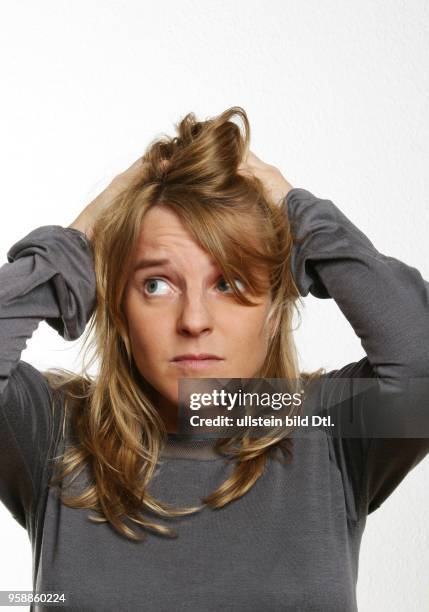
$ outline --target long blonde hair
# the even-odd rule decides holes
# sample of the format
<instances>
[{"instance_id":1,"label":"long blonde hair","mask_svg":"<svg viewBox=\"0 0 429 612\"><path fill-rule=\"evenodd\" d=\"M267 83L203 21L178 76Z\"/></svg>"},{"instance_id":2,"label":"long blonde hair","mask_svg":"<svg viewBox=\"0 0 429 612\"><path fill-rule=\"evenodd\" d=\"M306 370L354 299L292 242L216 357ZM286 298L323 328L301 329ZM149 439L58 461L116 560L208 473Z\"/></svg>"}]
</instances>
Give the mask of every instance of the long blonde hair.
<instances>
[{"instance_id":1,"label":"long blonde hair","mask_svg":"<svg viewBox=\"0 0 429 612\"><path fill-rule=\"evenodd\" d=\"M259 179L238 174L237 169L249 150L250 128L246 112L240 107L233 107L214 118L199 122L191 112L175 125L178 134L174 137L164 135L150 143L142 159L141 174L117 197L97 220L92 239L97 290L96 306L84 339L85 355L92 349L92 358L83 364L81 375L55 368L45 373L56 397L59 392L64 402L64 419L69 414L74 440L57 464L58 472L51 480L51 486L74 474L75 479L86 465L91 469L91 481L83 492L67 497L61 492L61 501L69 507L93 509L100 516L89 516L95 522L109 522L123 535L134 540L144 539L147 529L176 538L175 532L144 515L145 510L165 518L186 515L200 511L203 507L220 508L245 494L263 473L269 456L279 447L288 462L292 457L292 441L287 431L253 439L248 432L235 437L216 440L215 448L229 460L235 462L233 473L216 490L201 500L203 505L190 508L176 508L152 496L147 489L156 469L167 435L163 422L149 398L133 359L123 308L123 298L132 250L137 241L144 216L149 207L165 205L176 211L197 242L216 260L240 303L252 307L252 303L236 286L234 278L242 278L255 296L267 291L257 271L266 270L269 274L272 304L269 316L273 323L269 346L259 378L286 378L301 384L318 376L322 370L310 374L300 373L293 336L292 318L300 297L290 269L290 258L293 240L287 216L280 203L271 201ZM88 375L88 369L97 359L100 371L95 379ZM142 527L139 534L125 523L127 518ZM233 120L235 116L242 119L244 133Z\"/></svg>"}]
</instances>

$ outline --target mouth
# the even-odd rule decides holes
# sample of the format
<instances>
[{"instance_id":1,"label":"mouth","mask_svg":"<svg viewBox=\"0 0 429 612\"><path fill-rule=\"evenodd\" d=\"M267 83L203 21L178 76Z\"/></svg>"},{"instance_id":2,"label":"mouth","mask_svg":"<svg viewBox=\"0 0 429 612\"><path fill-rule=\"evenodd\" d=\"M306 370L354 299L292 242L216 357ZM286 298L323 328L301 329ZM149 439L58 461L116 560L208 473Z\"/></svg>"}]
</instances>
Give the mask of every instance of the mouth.
<instances>
[{"instance_id":1,"label":"mouth","mask_svg":"<svg viewBox=\"0 0 429 612\"><path fill-rule=\"evenodd\" d=\"M172 360L172 364L176 365L179 368L185 369L200 370L209 369L224 361L222 358L214 357L198 358L184 357Z\"/></svg>"}]
</instances>

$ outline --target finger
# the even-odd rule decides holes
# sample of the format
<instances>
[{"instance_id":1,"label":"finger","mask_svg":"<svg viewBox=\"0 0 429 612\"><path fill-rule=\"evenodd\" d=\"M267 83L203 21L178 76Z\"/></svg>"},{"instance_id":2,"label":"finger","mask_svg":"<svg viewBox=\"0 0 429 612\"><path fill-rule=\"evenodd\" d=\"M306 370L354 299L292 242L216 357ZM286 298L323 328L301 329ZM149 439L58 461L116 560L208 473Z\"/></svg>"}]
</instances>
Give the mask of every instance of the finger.
<instances>
[{"instance_id":1,"label":"finger","mask_svg":"<svg viewBox=\"0 0 429 612\"><path fill-rule=\"evenodd\" d=\"M238 166L237 171L238 173L247 176L253 176L253 174L251 168L246 163L242 163Z\"/></svg>"}]
</instances>

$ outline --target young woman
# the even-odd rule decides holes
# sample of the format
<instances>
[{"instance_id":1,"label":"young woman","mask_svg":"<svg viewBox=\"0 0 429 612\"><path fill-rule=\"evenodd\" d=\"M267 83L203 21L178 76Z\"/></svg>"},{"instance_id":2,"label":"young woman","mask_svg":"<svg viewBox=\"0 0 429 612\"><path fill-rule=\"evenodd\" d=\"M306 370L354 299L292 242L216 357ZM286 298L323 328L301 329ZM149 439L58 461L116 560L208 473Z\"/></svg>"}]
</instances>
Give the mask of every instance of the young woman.
<instances>
[{"instance_id":1,"label":"young woman","mask_svg":"<svg viewBox=\"0 0 429 612\"><path fill-rule=\"evenodd\" d=\"M384 377L390 380L428 376L429 319L428 286L416 269L378 252L369 239L329 200L319 198L303 188L293 188L278 170L249 152L250 130L245 110L236 106L214 118L200 123L191 112L177 126L178 136L153 141L143 156L88 205L70 227L40 226L11 247L0 273L0 496L5 505L29 534L33 548L35 590L66 593L69 610L236 610L356 611L356 587L360 543L367 515L376 509L429 450L429 439L333 437L322 427L311 437L295 437L290 432L256 439L246 434L218 440L181 436L177 431L178 381L182 378L288 378L302 382ZM361 340L367 357L333 372L299 372L291 320L301 296L333 298ZM43 319L67 341L79 338L91 320L86 338L99 367L96 378L89 376L86 364L79 375L54 370L42 373L19 358L26 342ZM200 370L186 355L214 355ZM231 119L241 118L245 133Z\"/></svg>"}]
</instances>

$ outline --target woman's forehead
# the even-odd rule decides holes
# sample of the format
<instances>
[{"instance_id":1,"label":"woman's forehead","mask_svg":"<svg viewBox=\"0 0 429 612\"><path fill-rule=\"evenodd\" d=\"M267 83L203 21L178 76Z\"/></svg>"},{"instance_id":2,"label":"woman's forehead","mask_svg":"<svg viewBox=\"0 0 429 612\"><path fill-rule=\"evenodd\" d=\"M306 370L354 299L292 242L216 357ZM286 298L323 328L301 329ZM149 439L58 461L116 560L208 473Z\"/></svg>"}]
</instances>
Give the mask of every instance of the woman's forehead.
<instances>
[{"instance_id":1,"label":"woman's forehead","mask_svg":"<svg viewBox=\"0 0 429 612\"><path fill-rule=\"evenodd\" d=\"M150 265L174 265L181 261L196 262L202 265L213 268L217 267L217 263L213 258L195 239L181 222L177 214L170 210L154 207L145 216L133 253L133 266L141 269Z\"/></svg>"},{"instance_id":2,"label":"woman's forehead","mask_svg":"<svg viewBox=\"0 0 429 612\"><path fill-rule=\"evenodd\" d=\"M182 222L178 214L169 207L156 205L151 207L145 214L142 220L139 237L147 241L151 239L156 234L168 234L172 232L180 234L187 234L189 233Z\"/></svg>"},{"instance_id":3,"label":"woman's forehead","mask_svg":"<svg viewBox=\"0 0 429 612\"><path fill-rule=\"evenodd\" d=\"M167 205L154 205L145 214L141 224L140 231L131 256L131 267L141 269L149 266L148 260L157 260L159 265L169 265L176 268L184 268L188 266L199 270L203 269L209 273L214 270L220 271L221 266L209 251L197 240L192 232L185 225L180 218L179 214ZM253 247L257 250L263 248L257 231L253 234L247 231L246 235L235 236L233 242L230 243L229 229L225 226L225 231L219 231L219 226L213 229L215 241L222 243L222 251L229 254L229 263L241 267L244 271L246 267L243 255L240 251L240 240L244 242L248 248ZM233 245L232 250L228 249Z\"/></svg>"}]
</instances>

